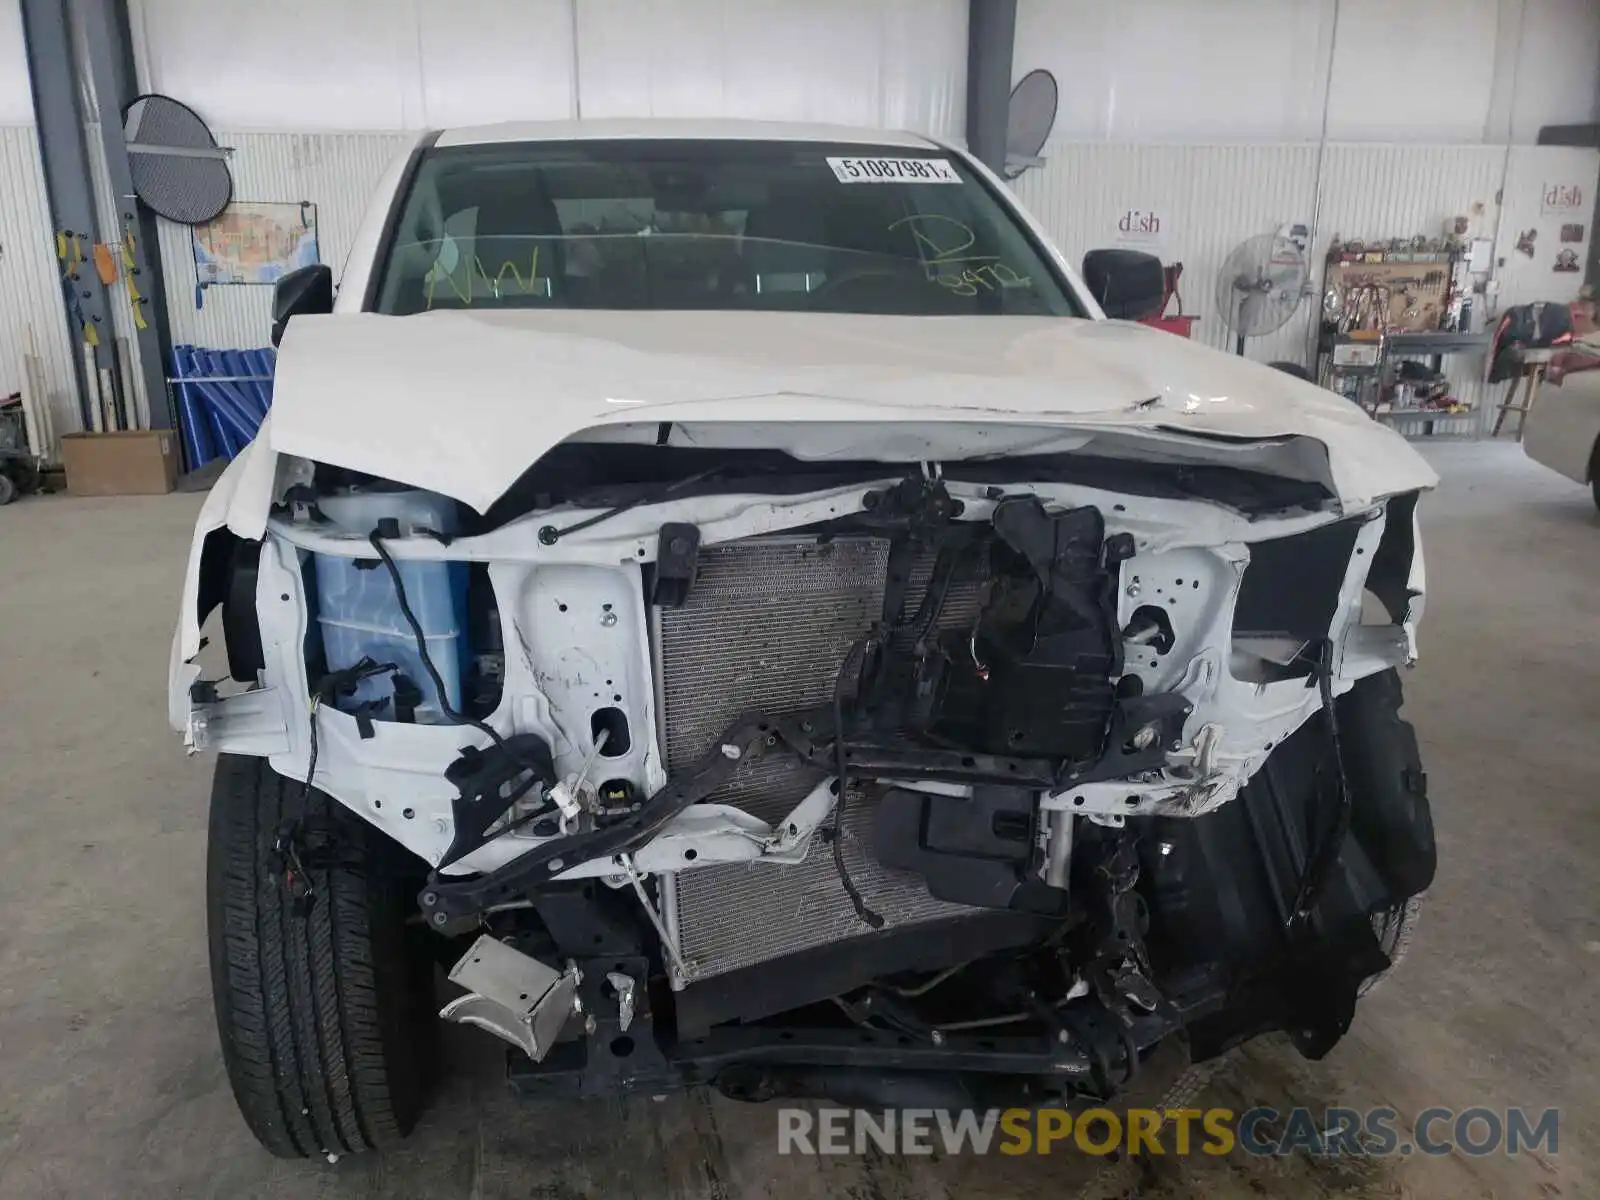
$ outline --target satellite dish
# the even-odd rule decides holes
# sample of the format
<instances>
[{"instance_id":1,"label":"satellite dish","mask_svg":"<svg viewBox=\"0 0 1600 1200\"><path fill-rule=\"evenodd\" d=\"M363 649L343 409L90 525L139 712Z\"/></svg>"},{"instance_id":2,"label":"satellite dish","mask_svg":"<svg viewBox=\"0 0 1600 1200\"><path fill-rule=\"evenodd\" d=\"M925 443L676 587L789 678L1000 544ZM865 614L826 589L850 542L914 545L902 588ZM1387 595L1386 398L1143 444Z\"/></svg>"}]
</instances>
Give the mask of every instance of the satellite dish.
<instances>
[{"instance_id":1,"label":"satellite dish","mask_svg":"<svg viewBox=\"0 0 1600 1200\"><path fill-rule=\"evenodd\" d=\"M1028 73L1014 88L1010 95L1004 176L1014 180L1030 167L1039 165L1044 161L1039 156L1052 130L1058 108L1058 88L1055 78L1048 70L1037 69Z\"/></svg>"},{"instance_id":2,"label":"satellite dish","mask_svg":"<svg viewBox=\"0 0 1600 1200\"><path fill-rule=\"evenodd\" d=\"M1271 333L1287 323L1303 299L1308 273L1304 247L1291 231L1296 227L1286 227L1276 233L1259 235L1245 240L1229 254L1218 277L1216 297L1218 313L1236 336L1236 353L1243 355L1246 338Z\"/></svg>"},{"instance_id":3,"label":"satellite dish","mask_svg":"<svg viewBox=\"0 0 1600 1200\"><path fill-rule=\"evenodd\" d=\"M124 111L124 133L134 190L139 199L160 216L182 224L195 225L212 220L226 208L232 197L232 181L225 158L232 151L219 147L203 120L185 105L164 95L149 94L136 97Z\"/></svg>"}]
</instances>

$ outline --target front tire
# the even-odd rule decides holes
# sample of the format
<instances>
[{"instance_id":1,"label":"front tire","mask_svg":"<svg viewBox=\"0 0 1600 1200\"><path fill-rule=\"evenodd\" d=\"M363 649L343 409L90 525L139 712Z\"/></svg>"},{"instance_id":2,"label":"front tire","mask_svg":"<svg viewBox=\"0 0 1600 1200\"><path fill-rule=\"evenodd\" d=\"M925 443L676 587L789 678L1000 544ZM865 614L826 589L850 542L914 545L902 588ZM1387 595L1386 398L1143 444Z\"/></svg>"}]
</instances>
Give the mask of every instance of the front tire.
<instances>
[{"instance_id":1,"label":"front tire","mask_svg":"<svg viewBox=\"0 0 1600 1200\"><path fill-rule=\"evenodd\" d=\"M208 843L207 900L213 993L224 1062L237 1103L252 1133L272 1154L287 1158L336 1155L394 1144L411 1130L422 1110L436 1059L438 1028L431 1002L432 963L414 942L426 932L407 924L414 863L397 847L321 792L312 791L301 814L302 783L281 777L259 758L221 755L216 764ZM308 914L297 913L272 861L272 842L285 819L298 815L335 834L334 850L305 863L316 896Z\"/></svg>"}]
</instances>

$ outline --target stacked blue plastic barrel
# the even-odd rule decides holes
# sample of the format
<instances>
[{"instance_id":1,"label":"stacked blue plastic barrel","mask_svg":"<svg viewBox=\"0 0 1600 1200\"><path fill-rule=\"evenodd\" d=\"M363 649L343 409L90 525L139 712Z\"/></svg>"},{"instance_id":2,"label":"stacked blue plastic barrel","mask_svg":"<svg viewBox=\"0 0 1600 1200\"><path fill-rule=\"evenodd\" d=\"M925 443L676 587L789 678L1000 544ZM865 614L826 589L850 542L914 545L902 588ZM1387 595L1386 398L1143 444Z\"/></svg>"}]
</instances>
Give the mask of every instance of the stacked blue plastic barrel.
<instances>
[{"instance_id":1,"label":"stacked blue plastic barrel","mask_svg":"<svg viewBox=\"0 0 1600 1200\"><path fill-rule=\"evenodd\" d=\"M271 403L276 352L272 347L244 350L215 350L188 345L174 346L171 379L179 414L188 469L193 470L217 458L233 459L255 436Z\"/></svg>"}]
</instances>

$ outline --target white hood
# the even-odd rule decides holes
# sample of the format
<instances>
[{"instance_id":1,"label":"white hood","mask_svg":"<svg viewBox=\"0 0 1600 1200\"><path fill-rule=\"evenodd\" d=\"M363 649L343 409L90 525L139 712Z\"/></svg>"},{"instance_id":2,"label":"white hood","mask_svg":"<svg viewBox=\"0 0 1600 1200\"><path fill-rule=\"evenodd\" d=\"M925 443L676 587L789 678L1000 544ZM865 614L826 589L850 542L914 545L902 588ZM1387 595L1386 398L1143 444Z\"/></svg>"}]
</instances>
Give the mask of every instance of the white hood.
<instances>
[{"instance_id":1,"label":"white hood","mask_svg":"<svg viewBox=\"0 0 1600 1200\"><path fill-rule=\"evenodd\" d=\"M442 493L484 511L538 458L563 440L597 427L645 423L953 423L1150 432L1248 441L1302 435L1326 446L1328 483L1349 507L1438 482L1433 472L1407 442L1336 395L1282 373L1143 326L1121 322L1022 317L919 317L723 312L606 312L502 310L393 317L368 314L296 317L290 325L277 366L270 449L354 469Z\"/></svg>"}]
</instances>

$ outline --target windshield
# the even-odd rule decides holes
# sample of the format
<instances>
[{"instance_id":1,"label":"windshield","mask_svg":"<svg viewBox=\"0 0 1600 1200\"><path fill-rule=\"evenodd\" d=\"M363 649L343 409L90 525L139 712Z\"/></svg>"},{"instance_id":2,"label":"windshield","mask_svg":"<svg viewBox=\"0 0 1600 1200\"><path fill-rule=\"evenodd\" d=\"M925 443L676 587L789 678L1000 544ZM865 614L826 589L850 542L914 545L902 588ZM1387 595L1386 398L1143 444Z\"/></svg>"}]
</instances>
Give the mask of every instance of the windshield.
<instances>
[{"instance_id":1,"label":"windshield","mask_svg":"<svg viewBox=\"0 0 1600 1200\"><path fill-rule=\"evenodd\" d=\"M388 246L375 308L382 313L408 314L438 309L521 308L804 311L925 315L1082 315L1038 246L991 190L955 156L941 150L807 142L627 140L517 143L432 149L421 160Z\"/></svg>"}]
</instances>

